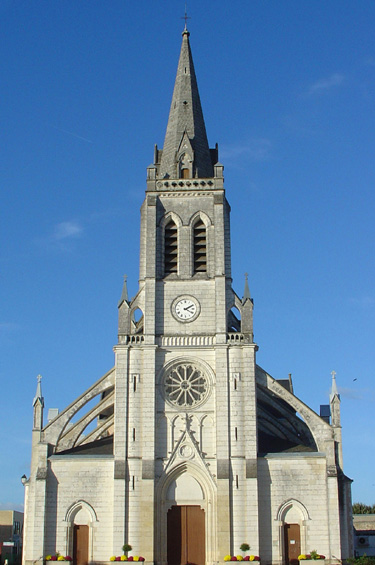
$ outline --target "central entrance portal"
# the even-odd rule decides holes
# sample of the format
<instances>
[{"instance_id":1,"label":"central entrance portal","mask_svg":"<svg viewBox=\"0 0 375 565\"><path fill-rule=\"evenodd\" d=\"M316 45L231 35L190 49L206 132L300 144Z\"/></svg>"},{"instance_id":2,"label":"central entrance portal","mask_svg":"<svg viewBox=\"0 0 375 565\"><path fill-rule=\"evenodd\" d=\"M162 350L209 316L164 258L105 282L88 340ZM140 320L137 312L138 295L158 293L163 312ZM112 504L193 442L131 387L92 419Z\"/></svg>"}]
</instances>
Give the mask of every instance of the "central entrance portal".
<instances>
[{"instance_id":1,"label":"central entrance portal","mask_svg":"<svg viewBox=\"0 0 375 565\"><path fill-rule=\"evenodd\" d=\"M185 505L181 506L172 506L168 512L167 519L167 557L168 565L205 565L205 514L203 509L197 505Z\"/></svg>"}]
</instances>

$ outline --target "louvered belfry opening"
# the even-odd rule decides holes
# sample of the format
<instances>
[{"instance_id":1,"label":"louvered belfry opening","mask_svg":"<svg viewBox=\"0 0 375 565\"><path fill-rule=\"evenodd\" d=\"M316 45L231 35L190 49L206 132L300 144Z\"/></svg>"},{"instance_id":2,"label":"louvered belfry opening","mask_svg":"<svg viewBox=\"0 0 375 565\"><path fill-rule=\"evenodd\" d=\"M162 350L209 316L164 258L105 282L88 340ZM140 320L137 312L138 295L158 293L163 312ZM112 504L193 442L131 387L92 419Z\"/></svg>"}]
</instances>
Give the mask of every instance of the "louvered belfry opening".
<instances>
[{"instance_id":1,"label":"louvered belfry opening","mask_svg":"<svg viewBox=\"0 0 375 565\"><path fill-rule=\"evenodd\" d=\"M203 272L207 272L207 249L206 232L206 228L202 220L198 220L194 226L194 230L193 234L194 240L194 273Z\"/></svg>"},{"instance_id":2,"label":"louvered belfry opening","mask_svg":"<svg viewBox=\"0 0 375 565\"><path fill-rule=\"evenodd\" d=\"M165 227L164 240L164 270L165 274L177 273L178 267L178 244L177 227L175 223L171 219Z\"/></svg>"}]
</instances>

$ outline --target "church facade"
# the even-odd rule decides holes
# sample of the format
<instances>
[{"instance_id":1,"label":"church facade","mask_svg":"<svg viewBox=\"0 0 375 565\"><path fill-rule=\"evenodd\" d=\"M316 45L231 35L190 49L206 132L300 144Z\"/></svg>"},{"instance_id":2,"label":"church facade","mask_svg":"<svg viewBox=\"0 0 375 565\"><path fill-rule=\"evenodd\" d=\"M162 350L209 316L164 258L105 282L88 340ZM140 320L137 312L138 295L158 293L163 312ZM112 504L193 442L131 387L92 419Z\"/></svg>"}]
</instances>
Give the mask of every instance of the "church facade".
<instances>
[{"instance_id":1,"label":"church facade","mask_svg":"<svg viewBox=\"0 0 375 565\"><path fill-rule=\"evenodd\" d=\"M192 563L203 565L223 561L225 555L238 555L243 542L266 564L288 564L314 549L332 563L352 555L352 537L350 481L343 473L339 398L334 377L329 408L320 416L294 395L291 379L277 380L256 364L257 346L253 338L253 303L246 280L242 299L232 290L230 236L230 208L224 190L223 165L219 162L218 147L209 148L189 41L189 33L185 27L163 150L155 147L153 164L147 168L147 188L141 211L140 273L138 294L129 301L125 282L119 306L118 341L114 348L115 366L64 410L43 425L43 398L39 379L34 404L31 473L25 484L24 564L41 563L47 554L73 555L76 565L109 561L110 555L120 555L125 542L133 546L133 553L159 565Z\"/></svg>"}]
</instances>

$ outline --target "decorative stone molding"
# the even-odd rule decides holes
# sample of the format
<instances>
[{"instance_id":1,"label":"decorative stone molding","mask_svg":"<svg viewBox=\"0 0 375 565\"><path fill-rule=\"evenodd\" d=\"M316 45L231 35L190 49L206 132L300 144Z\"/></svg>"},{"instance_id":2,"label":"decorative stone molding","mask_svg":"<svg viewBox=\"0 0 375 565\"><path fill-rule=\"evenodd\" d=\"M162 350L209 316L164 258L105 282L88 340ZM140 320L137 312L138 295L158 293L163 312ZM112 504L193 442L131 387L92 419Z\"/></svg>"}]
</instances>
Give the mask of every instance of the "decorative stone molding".
<instances>
[{"instance_id":1,"label":"decorative stone molding","mask_svg":"<svg viewBox=\"0 0 375 565\"><path fill-rule=\"evenodd\" d=\"M163 336L160 341L159 345L164 346L210 346L214 345L214 340L215 340L214 336Z\"/></svg>"},{"instance_id":2,"label":"decorative stone molding","mask_svg":"<svg viewBox=\"0 0 375 565\"><path fill-rule=\"evenodd\" d=\"M206 180L200 179L201 180L195 179L191 179L187 180L179 179L173 180L170 179L162 181L157 181L156 186L157 190L164 190L166 189L171 190L175 189L179 190L183 188L190 190L194 188L203 188L207 186L211 188L214 184L214 181L210 179Z\"/></svg>"},{"instance_id":3,"label":"decorative stone molding","mask_svg":"<svg viewBox=\"0 0 375 565\"><path fill-rule=\"evenodd\" d=\"M245 343L250 343L252 342L250 334L245 334L238 332L229 332L231 333L227 333L227 342L231 345L242 345Z\"/></svg>"},{"instance_id":4,"label":"decorative stone molding","mask_svg":"<svg viewBox=\"0 0 375 565\"><path fill-rule=\"evenodd\" d=\"M43 467L39 467L37 470L36 476L36 480L46 480L47 478L47 468Z\"/></svg>"}]
</instances>

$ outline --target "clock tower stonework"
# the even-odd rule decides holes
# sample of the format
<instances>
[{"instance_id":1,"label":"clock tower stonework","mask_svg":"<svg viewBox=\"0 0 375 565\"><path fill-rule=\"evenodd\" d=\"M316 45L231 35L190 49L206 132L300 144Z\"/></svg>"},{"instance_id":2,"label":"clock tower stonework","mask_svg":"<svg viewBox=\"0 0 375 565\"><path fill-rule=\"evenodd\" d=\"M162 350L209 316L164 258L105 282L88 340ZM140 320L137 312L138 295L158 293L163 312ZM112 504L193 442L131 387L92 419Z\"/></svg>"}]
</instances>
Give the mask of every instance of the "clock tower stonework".
<instances>
[{"instance_id":1,"label":"clock tower stonework","mask_svg":"<svg viewBox=\"0 0 375 565\"><path fill-rule=\"evenodd\" d=\"M141 214L140 284L138 294L131 302L124 300L119 304L119 343L116 347L116 381L130 384L119 391L116 385L116 408L118 426L127 430L127 438L115 439L114 462L136 479L136 488L128 490L129 507L149 517L147 524L128 521L128 538L134 541L139 535L150 551L156 548L158 561L167 562L168 515L176 506L187 507L196 506L204 512L206 561L216 561L218 554L225 555L232 544L237 548L246 538L248 529L258 534L256 469L257 443L255 392L255 350L252 329L252 302L248 294L242 301L232 289L230 246L230 207L225 197L223 167L218 161L218 148L209 149L189 42L189 33L185 29L163 150L155 147L154 163L147 168L147 191ZM241 507L241 513L232 513L235 506Z\"/></svg>"}]
</instances>

